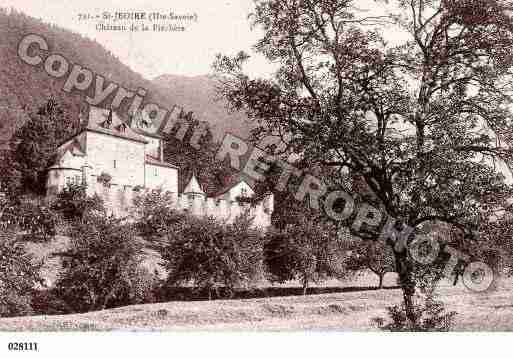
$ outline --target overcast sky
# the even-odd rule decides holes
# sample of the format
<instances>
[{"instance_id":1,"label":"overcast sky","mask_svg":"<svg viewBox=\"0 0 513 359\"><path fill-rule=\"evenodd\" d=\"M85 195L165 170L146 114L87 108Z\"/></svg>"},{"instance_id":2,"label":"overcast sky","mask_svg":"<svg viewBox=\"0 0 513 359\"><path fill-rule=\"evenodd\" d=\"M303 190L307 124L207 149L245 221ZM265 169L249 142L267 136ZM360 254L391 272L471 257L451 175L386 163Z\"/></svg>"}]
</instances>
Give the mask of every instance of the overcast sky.
<instances>
[{"instance_id":1,"label":"overcast sky","mask_svg":"<svg viewBox=\"0 0 513 359\"><path fill-rule=\"evenodd\" d=\"M161 74L176 74L192 76L208 74L215 55L220 52L230 54L240 50L249 51L260 35L257 31L251 31L247 17L252 9L252 0L151 0L86 0L0 0L0 7L12 7L29 15L74 31L98 41L133 69L149 79L153 78ZM124 11L138 10L183 13L197 13L199 22L187 23L187 32L143 33L109 32L100 32L95 29L97 21L78 21L79 13L100 14L105 11ZM272 71L272 67L261 57L256 57L248 65L248 71L255 75L266 75Z\"/></svg>"}]
</instances>

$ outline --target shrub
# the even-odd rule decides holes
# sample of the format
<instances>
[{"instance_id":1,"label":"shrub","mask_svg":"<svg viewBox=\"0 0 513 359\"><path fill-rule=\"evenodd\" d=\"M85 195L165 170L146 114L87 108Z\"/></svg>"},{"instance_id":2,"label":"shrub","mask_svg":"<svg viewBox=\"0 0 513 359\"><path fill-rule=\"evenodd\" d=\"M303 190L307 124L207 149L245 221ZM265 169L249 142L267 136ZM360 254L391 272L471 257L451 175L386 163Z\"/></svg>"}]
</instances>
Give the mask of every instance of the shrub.
<instances>
[{"instance_id":1,"label":"shrub","mask_svg":"<svg viewBox=\"0 0 513 359\"><path fill-rule=\"evenodd\" d=\"M157 238L161 238L166 232L169 227L175 225L184 219L184 214L179 212L174 209L172 196L170 192L165 192L160 189L139 193L134 199L133 216L135 217L135 221L139 234L145 238L151 240Z\"/></svg>"},{"instance_id":2,"label":"shrub","mask_svg":"<svg viewBox=\"0 0 513 359\"><path fill-rule=\"evenodd\" d=\"M109 187L112 179L112 177L109 173L103 172L97 177L97 181L103 184L104 186Z\"/></svg>"},{"instance_id":3,"label":"shrub","mask_svg":"<svg viewBox=\"0 0 513 359\"><path fill-rule=\"evenodd\" d=\"M68 185L63 191L58 194L56 199L52 205L52 209L61 213L65 220L70 221L81 220L90 215L99 214L105 216L106 214L103 201L98 195L90 196L87 195L85 186L79 185Z\"/></svg>"},{"instance_id":4,"label":"shrub","mask_svg":"<svg viewBox=\"0 0 513 359\"><path fill-rule=\"evenodd\" d=\"M44 284L39 273L41 265L35 264L31 255L27 253L24 246L18 239L13 232L3 232L0 236L0 317L6 317L27 315L32 313L31 301L37 286Z\"/></svg>"},{"instance_id":5,"label":"shrub","mask_svg":"<svg viewBox=\"0 0 513 359\"><path fill-rule=\"evenodd\" d=\"M250 228L251 220L245 216L241 216L232 224L222 224L211 218L198 218L191 216L187 216L179 223L167 229L165 245L161 249L161 254L169 274L167 283L169 287L192 282L198 289L207 291L210 299L212 298L212 292L216 291L219 297L219 290L222 286L228 293L233 293L234 288L238 286L247 286L262 273L263 245L262 238L259 233Z\"/></svg>"},{"instance_id":6,"label":"shrub","mask_svg":"<svg viewBox=\"0 0 513 359\"><path fill-rule=\"evenodd\" d=\"M19 231L26 232L24 238L33 241L47 241L56 234L56 228L58 221L58 216L39 199L41 198L19 197L14 199L4 198L0 200L1 211L0 212L0 226L3 228L8 228L13 231Z\"/></svg>"},{"instance_id":7,"label":"shrub","mask_svg":"<svg viewBox=\"0 0 513 359\"><path fill-rule=\"evenodd\" d=\"M57 294L54 288L50 288L37 291L33 295L31 303L33 315L55 315L70 314L74 312Z\"/></svg>"},{"instance_id":8,"label":"shrub","mask_svg":"<svg viewBox=\"0 0 513 359\"><path fill-rule=\"evenodd\" d=\"M72 235L69 249L59 255L63 258L63 269L56 283L56 290L60 297L74 310L80 312L103 309L118 306L141 303L151 296L152 278L141 268L142 256L142 246L133 227L113 218L90 217L82 222L78 222Z\"/></svg>"},{"instance_id":9,"label":"shrub","mask_svg":"<svg viewBox=\"0 0 513 359\"><path fill-rule=\"evenodd\" d=\"M58 221L58 217L55 212L46 206L39 204L32 200L24 200L15 208L17 212L19 229L28 232L24 239L40 242L47 241L56 235L56 228Z\"/></svg>"},{"instance_id":10,"label":"shrub","mask_svg":"<svg viewBox=\"0 0 513 359\"><path fill-rule=\"evenodd\" d=\"M436 300L433 290L428 290L424 296L416 294L413 307L414 321L407 319L405 304L386 307L390 321L386 324L384 318L374 318L373 321L380 329L387 331L417 331L421 332L432 331L449 331L452 327L457 313L454 311L447 312L444 306L443 302Z\"/></svg>"}]
</instances>

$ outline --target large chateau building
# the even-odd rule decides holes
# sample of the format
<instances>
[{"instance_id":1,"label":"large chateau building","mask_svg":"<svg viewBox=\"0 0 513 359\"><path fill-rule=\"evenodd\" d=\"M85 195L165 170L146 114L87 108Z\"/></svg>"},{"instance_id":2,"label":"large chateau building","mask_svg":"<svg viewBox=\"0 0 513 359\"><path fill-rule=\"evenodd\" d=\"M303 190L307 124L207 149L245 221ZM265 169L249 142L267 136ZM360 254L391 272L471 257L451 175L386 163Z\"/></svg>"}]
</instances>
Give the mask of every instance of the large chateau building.
<instances>
[{"instance_id":1,"label":"large chateau building","mask_svg":"<svg viewBox=\"0 0 513 359\"><path fill-rule=\"evenodd\" d=\"M90 107L88 116L84 118L79 132L59 146L56 162L48 168L47 195L53 195L61 191L70 184L80 184L86 186L88 194L97 194L103 199L108 210L115 215L124 216L129 213L134 195L140 191L160 189L173 193L176 209L189 211L193 214L211 216L230 222L245 211L249 211L254 220L254 225L263 228L270 226L273 207L273 196L269 195L259 204L251 206L237 202L238 197L251 197L255 192L245 180L235 181L212 196L207 195L197 177L193 176L179 193L179 168L163 160L163 139L159 136L132 128L122 121L115 112L95 107Z\"/></svg>"}]
</instances>

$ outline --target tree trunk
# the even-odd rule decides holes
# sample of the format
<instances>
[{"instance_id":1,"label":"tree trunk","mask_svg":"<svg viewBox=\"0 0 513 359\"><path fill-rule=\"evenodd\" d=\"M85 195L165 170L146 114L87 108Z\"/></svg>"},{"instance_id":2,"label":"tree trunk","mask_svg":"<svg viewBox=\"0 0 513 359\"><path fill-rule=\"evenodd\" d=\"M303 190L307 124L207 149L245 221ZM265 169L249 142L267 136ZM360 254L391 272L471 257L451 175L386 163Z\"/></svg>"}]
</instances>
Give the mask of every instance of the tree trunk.
<instances>
[{"instance_id":1,"label":"tree trunk","mask_svg":"<svg viewBox=\"0 0 513 359\"><path fill-rule=\"evenodd\" d=\"M459 275L457 271L454 276L453 285L454 286L456 286L458 282Z\"/></svg>"},{"instance_id":2,"label":"tree trunk","mask_svg":"<svg viewBox=\"0 0 513 359\"><path fill-rule=\"evenodd\" d=\"M379 279L379 284L378 289L382 289L383 287L384 273L380 273L379 275L378 273Z\"/></svg>"},{"instance_id":3,"label":"tree trunk","mask_svg":"<svg viewBox=\"0 0 513 359\"><path fill-rule=\"evenodd\" d=\"M406 317L412 324L416 322L416 318L415 314L414 307L413 297L415 293L415 281L413 277L413 263L409 259L407 254L407 250L403 250L403 252L399 253L394 251L395 255L397 272L398 272L401 289L403 293L403 297L405 308L405 313Z\"/></svg>"},{"instance_id":4,"label":"tree trunk","mask_svg":"<svg viewBox=\"0 0 513 359\"><path fill-rule=\"evenodd\" d=\"M308 284L308 280L305 276L303 279L303 296L306 296L307 294Z\"/></svg>"}]
</instances>

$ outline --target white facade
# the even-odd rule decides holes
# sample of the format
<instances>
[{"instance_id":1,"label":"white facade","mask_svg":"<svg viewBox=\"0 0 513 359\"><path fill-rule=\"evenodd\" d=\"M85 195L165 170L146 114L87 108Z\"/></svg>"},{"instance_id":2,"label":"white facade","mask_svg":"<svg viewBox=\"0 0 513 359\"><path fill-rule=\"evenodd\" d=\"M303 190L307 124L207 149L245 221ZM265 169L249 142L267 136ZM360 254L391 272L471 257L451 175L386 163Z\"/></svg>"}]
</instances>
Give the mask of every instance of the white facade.
<instances>
[{"instance_id":1,"label":"white facade","mask_svg":"<svg viewBox=\"0 0 513 359\"><path fill-rule=\"evenodd\" d=\"M161 165L153 164L146 162L145 167L145 183L144 187L152 189L162 188L164 191L168 191L174 193L178 193L178 171L176 168L168 167L165 165Z\"/></svg>"},{"instance_id":2,"label":"white facade","mask_svg":"<svg viewBox=\"0 0 513 359\"><path fill-rule=\"evenodd\" d=\"M88 120L81 132L61 145L58 150L58 158L54 165L49 168L47 185L48 193L52 194L61 191L69 184L85 184L90 192L96 192L98 179L104 176L110 177L109 187L121 188L125 189L139 187L154 189L159 188L176 193L178 189L178 168L162 161L162 139L154 136L141 135L125 125L115 113L111 113L107 110L91 107Z\"/></svg>"},{"instance_id":3,"label":"white facade","mask_svg":"<svg viewBox=\"0 0 513 359\"><path fill-rule=\"evenodd\" d=\"M103 173L107 173L112 177L111 184L123 186L131 186L144 185L145 177L145 169L144 165L145 159L145 148L146 144L108 135L102 133L86 132L87 144L87 164L90 168L90 177L98 177ZM95 178L88 178L86 183L90 183Z\"/></svg>"}]
</instances>

